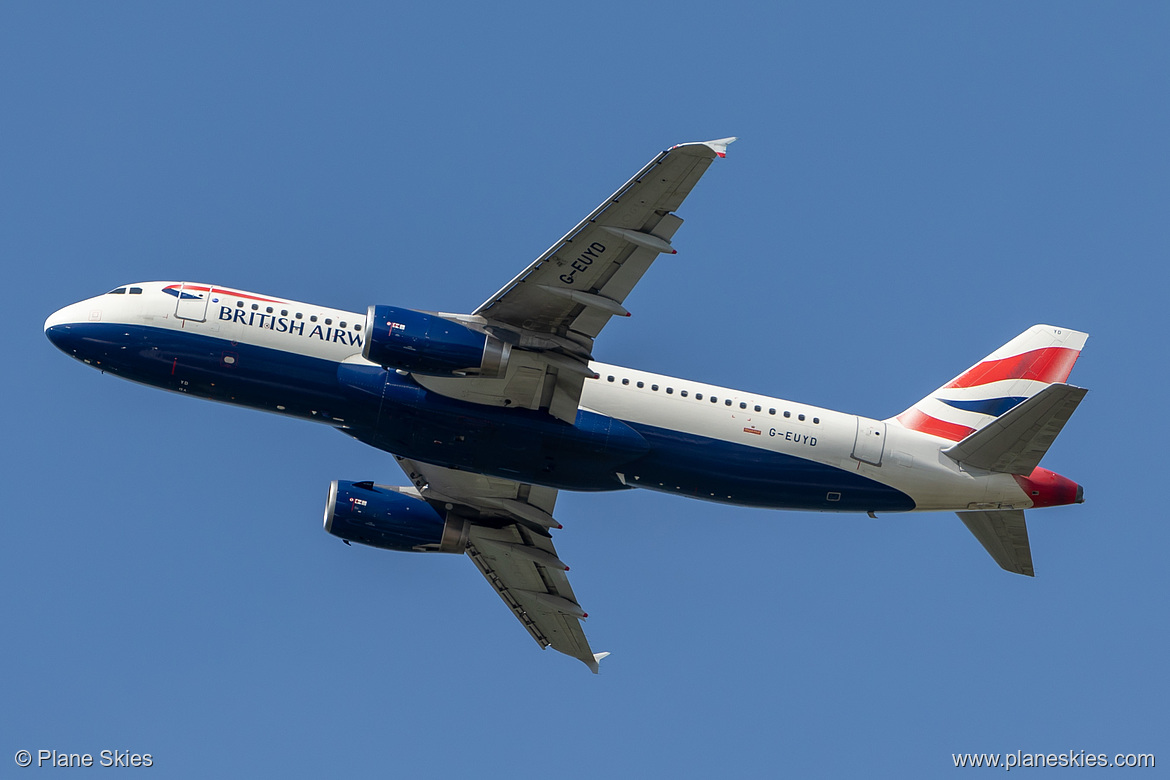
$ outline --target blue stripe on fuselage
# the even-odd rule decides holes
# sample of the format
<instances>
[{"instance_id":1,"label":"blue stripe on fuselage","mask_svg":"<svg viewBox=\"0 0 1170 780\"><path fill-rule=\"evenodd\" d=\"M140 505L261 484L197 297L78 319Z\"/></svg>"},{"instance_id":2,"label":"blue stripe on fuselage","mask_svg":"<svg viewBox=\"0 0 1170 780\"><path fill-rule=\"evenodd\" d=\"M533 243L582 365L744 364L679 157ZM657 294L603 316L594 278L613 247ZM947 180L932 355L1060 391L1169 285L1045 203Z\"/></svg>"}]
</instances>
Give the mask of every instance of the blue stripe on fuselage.
<instances>
[{"instance_id":1,"label":"blue stripe on fuselage","mask_svg":"<svg viewBox=\"0 0 1170 780\"><path fill-rule=\"evenodd\" d=\"M616 419L581 410L573 427L539 411L493 407L461 401L425 390L408 377L361 363L344 363L181 331L133 325L81 323L50 328L46 335L63 351L123 378L192 395L333 424L367 444L417 460L570 490L610 490L623 488L615 473L624 473L628 486L678 493L707 500L762 507L844 511L901 511L915 508L908 495L853 472L761 448ZM840 499L828 501L829 493L840 493Z\"/></svg>"}]
</instances>

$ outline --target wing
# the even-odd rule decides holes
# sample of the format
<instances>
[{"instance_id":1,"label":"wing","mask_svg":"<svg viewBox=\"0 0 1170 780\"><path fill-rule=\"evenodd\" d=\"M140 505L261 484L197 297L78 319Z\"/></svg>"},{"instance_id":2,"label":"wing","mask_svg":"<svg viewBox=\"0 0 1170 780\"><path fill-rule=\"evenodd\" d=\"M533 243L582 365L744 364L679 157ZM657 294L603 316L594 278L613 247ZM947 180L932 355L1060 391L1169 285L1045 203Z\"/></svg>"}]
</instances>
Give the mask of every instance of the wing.
<instances>
[{"instance_id":1,"label":"wing","mask_svg":"<svg viewBox=\"0 0 1170 780\"><path fill-rule=\"evenodd\" d=\"M579 621L587 616L578 603L566 576L568 568L558 557L548 529L561 527L552 517L557 490L396 458L422 497L444 512L453 511L471 520L467 553L512 612L542 648L549 647L585 662L597 674L598 663L607 653L593 654Z\"/></svg>"},{"instance_id":2,"label":"wing","mask_svg":"<svg viewBox=\"0 0 1170 780\"><path fill-rule=\"evenodd\" d=\"M545 408L554 416L573 423L585 377L594 375L587 365L592 356L593 341L612 316L629 316L622 303L658 255L675 253L670 240L683 221L674 213L716 157L723 157L732 137L713 141L683 144L661 152L625 184L474 312L486 329L517 348L505 376L493 379L418 377L418 381L435 392L480 403Z\"/></svg>"},{"instance_id":3,"label":"wing","mask_svg":"<svg viewBox=\"0 0 1170 780\"><path fill-rule=\"evenodd\" d=\"M714 141L679 145L660 153L604 202L474 312L501 329L558 335L589 346L611 316L628 314L621 303L659 253L675 253L669 241L683 221L671 212L678 208L715 157L724 157L727 145L736 139L727 138Z\"/></svg>"}]
</instances>

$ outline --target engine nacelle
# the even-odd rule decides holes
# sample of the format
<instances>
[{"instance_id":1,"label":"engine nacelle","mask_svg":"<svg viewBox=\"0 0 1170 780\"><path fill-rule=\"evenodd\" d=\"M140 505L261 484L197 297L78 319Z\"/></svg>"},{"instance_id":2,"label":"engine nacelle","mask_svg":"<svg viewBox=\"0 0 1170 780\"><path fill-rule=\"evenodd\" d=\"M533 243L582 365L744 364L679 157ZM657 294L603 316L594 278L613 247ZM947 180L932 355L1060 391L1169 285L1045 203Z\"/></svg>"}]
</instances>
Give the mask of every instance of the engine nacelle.
<instances>
[{"instance_id":1,"label":"engine nacelle","mask_svg":"<svg viewBox=\"0 0 1170 780\"><path fill-rule=\"evenodd\" d=\"M507 365L511 345L493 336L440 316L391 306L375 305L368 308L363 357L388 369L397 369L433 376L472 375L492 378L502 375Z\"/></svg>"},{"instance_id":2,"label":"engine nacelle","mask_svg":"<svg viewBox=\"0 0 1170 780\"><path fill-rule=\"evenodd\" d=\"M342 539L384 549L403 551L464 553L467 545L469 524L465 519L450 515L445 519L425 500L391 487L376 486L371 482L353 482L336 480L331 483L324 515L324 527L327 532Z\"/></svg>"}]
</instances>

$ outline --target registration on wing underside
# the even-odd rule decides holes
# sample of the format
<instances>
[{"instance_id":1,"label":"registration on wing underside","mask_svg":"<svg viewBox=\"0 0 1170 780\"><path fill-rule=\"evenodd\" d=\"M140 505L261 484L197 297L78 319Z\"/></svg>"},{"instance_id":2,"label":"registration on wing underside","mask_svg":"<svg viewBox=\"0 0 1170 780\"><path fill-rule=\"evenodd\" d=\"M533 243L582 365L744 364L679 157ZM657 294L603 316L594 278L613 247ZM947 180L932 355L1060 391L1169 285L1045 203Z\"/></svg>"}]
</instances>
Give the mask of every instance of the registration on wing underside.
<instances>
[{"instance_id":1,"label":"registration on wing underside","mask_svg":"<svg viewBox=\"0 0 1170 780\"><path fill-rule=\"evenodd\" d=\"M680 205L711 162L733 138L714 142L682 145L661 153L474 313L489 333L513 346L511 364L502 377L418 377L418 381L432 391L461 400L499 406L547 410L553 416L571 424L575 422L584 380L593 375L587 364L592 358L592 342L612 316L629 315L622 303L659 253L674 253L670 240L683 221L671 212Z\"/></svg>"},{"instance_id":2,"label":"registration on wing underside","mask_svg":"<svg viewBox=\"0 0 1170 780\"><path fill-rule=\"evenodd\" d=\"M572 331L594 339L659 253L673 253L670 240L683 221L671 213L678 208L712 161L733 138L715 142L682 145L661 153L475 312L487 321L520 329L564 334ZM567 298L549 291L552 287L596 296L599 305L591 305L580 299Z\"/></svg>"}]
</instances>

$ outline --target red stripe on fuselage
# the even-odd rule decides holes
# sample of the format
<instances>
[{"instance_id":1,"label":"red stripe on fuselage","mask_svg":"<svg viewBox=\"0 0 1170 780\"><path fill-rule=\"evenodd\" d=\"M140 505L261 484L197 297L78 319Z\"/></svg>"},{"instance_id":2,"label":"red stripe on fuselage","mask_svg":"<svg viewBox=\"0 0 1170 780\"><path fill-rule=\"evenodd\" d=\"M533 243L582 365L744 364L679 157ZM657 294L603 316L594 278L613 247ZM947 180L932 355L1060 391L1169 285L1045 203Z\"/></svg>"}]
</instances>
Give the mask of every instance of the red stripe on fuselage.
<instances>
[{"instance_id":1,"label":"red stripe on fuselage","mask_svg":"<svg viewBox=\"0 0 1170 780\"><path fill-rule=\"evenodd\" d=\"M182 289L206 292L216 292L227 295L258 301L272 303L288 303L288 301L263 297L224 288L220 288L194 285L185 285ZM177 284L168 286L163 289L179 289L180 285Z\"/></svg>"},{"instance_id":2,"label":"red stripe on fuselage","mask_svg":"<svg viewBox=\"0 0 1170 780\"><path fill-rule=\"evenodd\" d=\"M981 363L946 385L945 388L962 388L973 387L1008 379L1028 379L1047 383L1064 382L1068 377L1079 355L1079 351L1064 347L1050 347L1031 351L1010 357Z\"/></svg>"},{"instance_id":3,"label":"red stripe on fuselage","mask_svg":"<svg viewBox=\"0 0 1170 780\"><path fill-rule=\"evenodd\" d=\"M959 441L976 430L970 427L943 421L926 414L918 409L911 408L896 418L905 428L941 437L953 441Z\"/></svg>"}]
</instances>

